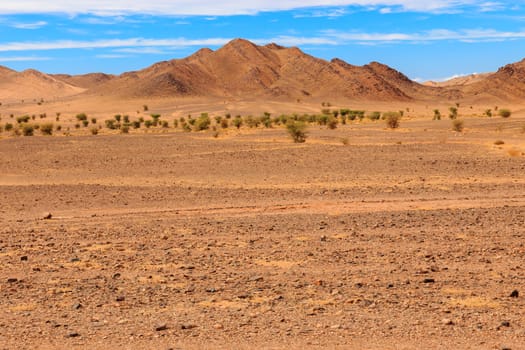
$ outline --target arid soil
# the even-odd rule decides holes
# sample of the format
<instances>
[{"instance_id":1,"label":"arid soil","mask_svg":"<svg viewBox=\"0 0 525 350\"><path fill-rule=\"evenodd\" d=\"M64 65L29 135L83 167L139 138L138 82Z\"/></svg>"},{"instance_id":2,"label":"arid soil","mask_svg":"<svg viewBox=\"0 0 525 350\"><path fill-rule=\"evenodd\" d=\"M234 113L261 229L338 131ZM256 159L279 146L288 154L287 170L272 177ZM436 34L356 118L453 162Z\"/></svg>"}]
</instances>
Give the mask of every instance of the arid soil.
<instances>
[{"instance_id":1,"label":"arid soil","mask_svg":"<svg viewBox=\"0 0 525 350\"><path fill-rule=\"evenodd\" d=\"M513 115L509 120L482 118L467 119L465 133L451 132L450 121L405 120L397 131L387 130L382 122L346 125L334 130L311 126L306 144L293 144L283 128L230 131L214 139L210 133L153 132L124 135L11 137L0 140L0 349L273 349L338 348L361 349L525 349L525 140L523 116Z\"/></svg>"}]
</instances>

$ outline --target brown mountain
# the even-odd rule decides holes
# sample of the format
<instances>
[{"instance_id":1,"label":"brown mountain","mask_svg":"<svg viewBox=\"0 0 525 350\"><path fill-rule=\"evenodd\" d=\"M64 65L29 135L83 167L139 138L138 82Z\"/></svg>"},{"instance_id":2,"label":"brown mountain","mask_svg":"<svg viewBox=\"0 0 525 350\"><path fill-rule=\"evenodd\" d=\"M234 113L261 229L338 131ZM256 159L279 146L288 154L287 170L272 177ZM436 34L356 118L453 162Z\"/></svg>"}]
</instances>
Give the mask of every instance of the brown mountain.
<instances>
[{"instance_id":1,"label":"brown mountain","mask_svg":"<svg viewBox=\"0 0 525 350\"><path fill-rule=\"evenodd\" d=\"M422 84L424 85L436 87L457 87L469 85L476 83L485 79L494 73L481 73L479 74L473 74L461 76L444 81L438 81L440 82L432 81L427 81Z\"/></svg>"},{"instance_id":2,"label":"brown mountain","mask_svg":"<svg viewBox=\"0 0 525 350\"><path fill-rule=\"evenodd\" d=\"M465 94L474 97L494 100L518 102L523 100L525 97L525 58L524 60L502 67L495 73L489 75L483 79L467 86L464 89Z\"/></svg>"},{"instance_id":3,"label":"brown mountain","mask_svg":"<svg viewBox=\"0 0 525 350\"><path fill-rule=\"evenodd\" d=\"M426 93L433 95L437 90L417 84L398 72L377 62L361 67L351 65L339 59L334 59L329 62L306 54L297 48L287 48L274 44L259 46L243 39L235 39L218 50L202 49L187 58L161 62L140 71L126 73L109 80L90 90L91 93L129 97L174 96L258 97L275 98L293 98L322 97L404 101Z\"/></svg>"},{"instance_id":4,"label":"brown mountain","mask_svg":"<svg viewBox=\"0 0 525 350\"><path fill-rule=\"evenodd\" d=\"M61 81L68 83L68 84L86 89L95 88L100 85L114 78L116 76L102 73L88 73L90 74L78 75L56 74L51 76Z\"/></svg>"},{"instance_id":5,"label":"brown mountain","mask_svg":"<svg viewBox=\"0 0 525 350\"><path fill-rule=\"evenodd\" d=\"M82 88L68 84L49 75L31 69L19 72L0 66L0 99L51 99L78 94L84 91Z\"/></svg>"}]
</instances>

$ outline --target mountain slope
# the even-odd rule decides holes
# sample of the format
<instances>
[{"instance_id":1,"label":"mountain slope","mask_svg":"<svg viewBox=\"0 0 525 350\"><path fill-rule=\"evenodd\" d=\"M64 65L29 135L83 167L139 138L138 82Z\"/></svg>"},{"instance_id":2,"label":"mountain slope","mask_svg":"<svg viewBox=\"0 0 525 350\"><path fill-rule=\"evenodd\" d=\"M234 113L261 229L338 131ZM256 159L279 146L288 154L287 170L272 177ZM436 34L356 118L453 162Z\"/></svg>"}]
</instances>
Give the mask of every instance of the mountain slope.
<instances>
[{"instance_id":1,"label":"mountain slope","mask_svg":"<svg viewBox=\"0 0 525 350\"><path fill-rule=\"evenodd\" d=\"M413 82L397 71L376 63L362 67L354 66L336 58L329 62L306 54L297 48L287 48L274 44L259 46L243 39L236 39L217 50L202 49L187 58L157 63L141 71L129 72L103 83L90 92L107 95L116 95L125 97L181 96L252 97L299 99L309 97L320 98L324 97L405 101L411 99L413 95L432 89Z\"/></svg>"},{"instance_id":2,"label":"mountain slope","mask_svg":"<svg viewBox=\"0 0 525 350\"><path fill-rule=\"evenodd\" d=\"M51 76L32 69L26 70L22 72L17 72L4 67L0 67L0 99L31 99L35 100L44 99L53 99L77 94L85 91L82 88L70 85Z\"/></svg>"}]
</instances>

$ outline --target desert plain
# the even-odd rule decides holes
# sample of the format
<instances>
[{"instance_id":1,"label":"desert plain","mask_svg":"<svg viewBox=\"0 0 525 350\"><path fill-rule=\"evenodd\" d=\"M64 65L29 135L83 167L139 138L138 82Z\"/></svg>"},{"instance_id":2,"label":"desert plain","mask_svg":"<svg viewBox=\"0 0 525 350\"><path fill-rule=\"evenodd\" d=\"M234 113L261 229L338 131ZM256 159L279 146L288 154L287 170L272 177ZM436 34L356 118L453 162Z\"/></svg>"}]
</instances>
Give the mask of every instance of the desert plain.
<instances>
[{"instance_id":1,"label":"desert plain","mask_svg":"<svg viewBox=\"0 0 525 350\"><path fill-rule=\"evenodd\" d=\"M60 119L63 128L52 135L17 136L4 131L0 136L0 349L476 349L525 349L525 108L515 100L504 105L513 111L511 118L481 116L495 102L474 99L458 101L463 130L454 130L446 112L457 100L378 100L331 101L329 110L352 107L369 111L404 111L399 127L391 130L383 120L351 120L332 129L316 123L308 123L306 143L294 143L283 125L220 128L211 118L214 129L185 132L173 126L173 121L189 114L245 114L316 113L326 108L326 98L313 101L256 99L122 98L94 95L22 102L14 99L0 106L1 126L20 114L36 114L36 121ZM134 119L157 112L170 126L132 129L125 133L103 127L96 135L76 125L75 114L84 112L101 124L117 113L128 114ZM442 120L433 120L433 108L441 108Z\"/></svg>"}]
</instances>

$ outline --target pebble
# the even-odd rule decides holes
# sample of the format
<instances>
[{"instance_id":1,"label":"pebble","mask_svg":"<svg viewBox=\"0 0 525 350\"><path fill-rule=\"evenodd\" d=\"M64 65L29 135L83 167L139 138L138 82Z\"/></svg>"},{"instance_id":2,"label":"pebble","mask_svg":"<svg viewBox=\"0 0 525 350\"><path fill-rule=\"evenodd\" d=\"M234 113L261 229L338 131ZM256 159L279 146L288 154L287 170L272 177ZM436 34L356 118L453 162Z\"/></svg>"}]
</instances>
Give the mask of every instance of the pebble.
<instances>
[{"instance_id":1,"label":"pebble","mask_svg":"<svg viewBox=\"0 0 525 350\"><path fill-rule=\"evenodd\" d=\"M185 330L189 330L197 327L196 325L190 324L182 324L181 327L181 329Z\"/></svg>"},{"instance_id":2,"label":"pebble","mask_svg":"<svg viewBox=\"0 0 525 350\"><path fill-rule=\"evenodd\" d=\"M159 324L161 325L157 325L155 328L155 331L163 331L168 329L167 325L165 324Z\"/></svg>"},{"instance_id":3,"label":"pebble","mask_svg":"<svg viewBox=\"0 0 525 350\"><path fill-rule=\"evenodd\" d=\"M77 310L83 307L82 306L80 303L75 303L72 308L75 310Z\"/></svg>"},{"instance_id":4,"label":"pebble","mask_svg":"<svg viewBox=\"0 0 525 350\"><path fill-rule=\"evenodd\" d=\"M510 297L514 298L518 298L519 296L519 291L517 290L513 290L510 295Z\"/></svg>"},{"instance_id":5,"label":"pebble","mask_svg":"<svg viewBox=\"0 0 525 350\"><path fill-rule=\"evenodd\" d=\"M432 278L425 278L423 281L423 283L433 283L436 281Z\"/></svg>"},{"instance_id":6,"label":"pebble","mask_svg":"<svg viewBox=\"0 0 525 350\"><path fill-rule=\"evenodd\" d=\"M72 338L79 337L80 335L80 334L76 332L72 332L67 335L68 338Z\"/></svg>"},{"instance_id":7,"label":"pebble","mask_svg":"<svg viewBox=\"0 0 525 350\"><path fill-rule=\"evenodd\" d=\"M454 325L454 322L450 319L446 318L442 320L442 324L445 325Z\"/></svg>"},{"instance_id":8,"label":"pebble","mask_svg":"<svg viewBox=\"0 0 525 350\"><path fill-rule=\"evenodd\" d=\"M500 325L502 327L510 327L510 322L508 321L502 321Z\"/></svg>"},{"instance_id":9,"label":"pebble","mask_svg":"<svg viewBox=\"0 0 525 350\"><path fill-rule=\"evenodd\" d=\"M46 212L42 214L41 218L44 220L48 220L52 218L53 216L50 212Z\"/></svg>"},{"instance_id":10,"label":"pebble","mask_svg":"<svg viewBox=\"0 0 525 350\"><path fill-rule=\"evenodd\" d=\"M18 282L18 279L16 278L8 278L7 281L9 283L14 283Z\"/></svg>"},{"instance_id":11,"label":"pebble","mask_svg":"<svg viewBox=\"0 0 525 350\"><path fill-rule=\"evenodd\" d=\"M118 296L116 299L117 302L120 302L125 301L125 297L123 296Z\"/></svg>"},{"instance_id":12,"label":"pebble","mask_svg":"<svg viewBox=\"0 0 525 350\"><path fill-rule=\"evenodd\" d=\"M28 261L28 256L23 256L19 259L22 261Z\"/></svg>"}]
</instances>

